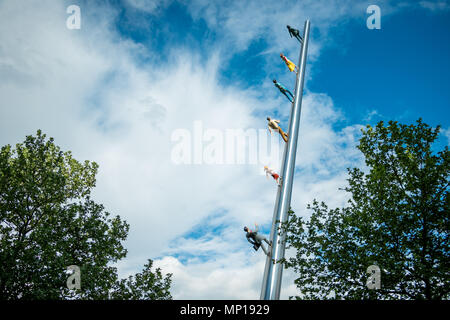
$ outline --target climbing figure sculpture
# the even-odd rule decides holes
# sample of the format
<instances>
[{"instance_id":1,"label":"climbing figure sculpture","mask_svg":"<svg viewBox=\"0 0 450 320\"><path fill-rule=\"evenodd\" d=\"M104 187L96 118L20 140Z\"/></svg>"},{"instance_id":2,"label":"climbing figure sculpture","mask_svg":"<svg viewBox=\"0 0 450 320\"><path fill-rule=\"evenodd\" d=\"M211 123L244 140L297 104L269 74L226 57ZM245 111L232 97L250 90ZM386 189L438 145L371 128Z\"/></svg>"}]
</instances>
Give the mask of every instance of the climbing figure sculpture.
<instances>
[{"instance_id":1,"label":"climbing figure sculpture","mask_svg":"<svg viewBox=\"0 0 450 320\"><path fill-rule=\"evenodd\" d=\"M282 52L280 55L281 58L285 63L291 72L296 71L294 72L298 72L298 69L296 65L285 56L284 55Z\"/></svg>"},{"instance_id":2,"label":"climbing figure sculpture","mask_svg":"<svg viewBox=\"0 0 450 320\"><path fill-rule=\"evenodd\" d=\"M292 28L288 25L287 24L288 31L292 39L293 35L299 42L303 44L303 40L301 36L300 37L300 33L299 30Z\"/></svg>"},{"instance_id":3,"label":"climbing figure sculpture","mask_svg":"<svg viewBox=\"0 0 450 320\"><path fill-rule=\"evenodd\" d=\"M293 102L293 98L294 98L293 94L280 83L276 81L278 80L273 79L273 82L275 86L279 89L281 93L285 95L291 103ZM291 97L290 97L286 94L288 93Z\"/></svg>"},{"instance_id":4,"label":"climbing figure sculpture","mask_svg":"<svg viewBox=\"0 0 450 320\"><path fill-rule=\"evenodd\" d=\"M288 138L288 134L283 131L279 125L280 121L278 120L272 119L269 117L267 117L268 123L268 128L271 134L272 134L272 129L273 129L279 132L285 142L287 142Z\"/></svg>"},{"instance_id":5,"label":"climbing figure sculpture","mask_svg":"<svg viewBox=\"0 0 450 320\"><path fill-rule=\"evenodd\" d=\"M267 166L266 167L265 165L264 170L266 173L266 177L268 178L270 174L277 183L279 187L280 185L281 187L281 179L279 175L273 170L271 169Z\"/></svg>"},{"instance_id":6,"label":"climbing figure sculpture","mask_svg":"<svg viewBox=\"0 0 450 320\"><path fill-rule=\"evenodd\" d=\"M266 249L261 241L265 241L271 248L271 242L270 242L262 235L258 234L258 226L259 225L255 224L255 231L248 229L245 225L244 230L246 233L246 237L249 243L250 242L253 246L256 252L260 247L261 247L265 254L269 256L270 256L270 254Z\"/></svg>"}]
</instances>

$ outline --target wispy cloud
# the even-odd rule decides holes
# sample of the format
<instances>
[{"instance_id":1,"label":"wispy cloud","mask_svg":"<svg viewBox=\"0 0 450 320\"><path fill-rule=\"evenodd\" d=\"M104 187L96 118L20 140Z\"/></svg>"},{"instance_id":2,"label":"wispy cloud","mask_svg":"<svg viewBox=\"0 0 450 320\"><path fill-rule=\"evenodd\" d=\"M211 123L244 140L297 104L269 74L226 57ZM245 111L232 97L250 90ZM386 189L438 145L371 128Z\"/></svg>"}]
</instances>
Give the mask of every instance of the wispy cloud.
<instances>
[{"instance_id":1,"label":"wispy cloud","mask_svg":"<svg viewBox=\"0 0 450 320\"><path fill-rule=\"evenodd\" d=\"M420 1L419 4L422 7L426 9L428 9L432 11L445 11L450 10L450 3L447 1Z\"/></svg>"},{"instance_id":2,"label":"wispy cloud","mask_svg":"<svg viewBox=\"0 0 450 320\"><path fill-rule=\"evenodd\" d=\"M136 9L144 11L148 13L154 14L160 11L169 6L172 2L172 0L126 0L127 3L132 7Z\"/></svg>"}]
</instances>

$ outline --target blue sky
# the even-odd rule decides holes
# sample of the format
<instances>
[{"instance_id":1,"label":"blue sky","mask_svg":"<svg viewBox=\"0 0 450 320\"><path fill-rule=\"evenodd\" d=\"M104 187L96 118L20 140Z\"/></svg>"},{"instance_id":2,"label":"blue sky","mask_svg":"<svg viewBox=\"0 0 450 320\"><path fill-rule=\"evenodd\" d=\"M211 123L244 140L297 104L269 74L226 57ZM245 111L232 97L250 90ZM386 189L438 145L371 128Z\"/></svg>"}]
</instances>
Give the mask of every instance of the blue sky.
<instances>
[{"instance_id":1,"label":"blue sky","mask_svg":"<svg viewBox=\"0 0 450 320\"><path fill-rule=\"evenodd\" d=\"M366 20L369 14L362 12L358 18L350 19L343 17L331 31L329 37L334 38L330 45L326 43L317 62L314 66L314 77L306 84L309 90L328 93L346 114L351 122L363 120L372 109L378 111L382 119L388 119L409 122L421 117L431 125L441 124L446 128L449 123L450 79L444 75L450 73L450 43L449 39L450 19L450 11L434 12L418 7L411 7L387 16L382 16L382 30L369 30L366 26ZM186 47L206 58L215 43L220 42L223 35L213 30L209 30L203 19L194 20L188 11L187 5L173 2L156 17L153 13L144 12L130 7L123 1L111 1L120 11L120 15L116 22L117 31L122 35L144 45L152 44L162 53L158 58L164 63L168 63L165 53L172 47ZM221 67L221 79L225 84L238 83L244 86L254 86L269 81L284 69L281 59L270 75L261 68L266 62L266 55L259 55L268 47L264 38L255 38L245 50L237 52ZM313 21L312 41L321 36ZM289 38L286 31L286 41L294 41ZM290 59L297 62L297 55ZM284 29L284 25L280 23L279 28Z\"/></svg>"},{"instance_id":2,"label":"blue sky","mask_svg":"<svg viewBox=\"0 0 450 320\"><path fill-rule=\"evenodd\" d=\"M351 121L360 121L365 117L368 110L375 109L384 117L374 120L395 120L409 123L421 117L429 124L434 126L438 124L448 127L449 122L450 79L444 75L450 73L450 44L449 40L450 20L450 12L432 13L417 9L409 9L382 20L382 30L370 30L361 26L363 21L350 22L341 30L336 31L337 39L341 39L343 48L335 46L324 51L317 65L318 71L308 85L311 90L330 93L337 105L343 108Z\"/></svg>"},{"instance_id":3,"label":"blue sky","mask_svg":"<svg viewBox=\"0 0 450 320\"><path fill-rule=\"evenodd\" d=\"M272 84L273 77L292 90L295 80L279 57L280 51L297 63L299 44L287 34L286 23L301 30L306 17L311 19L311 34L292 205L298 215L308 217L306 205L314 199L323 200L331 207L346 205L346 196L336 190L346 185L347 167L364 165L356 146L362 126L382 121L394 120L409 124L421 117L430 125L442 124L443 132L439 147L447 145L450 137L449 110L450 5L448 1L358 1L346 0L262 1L158 0L64 1L42 0L38 1L0 1L0 145L16 143L40 129L65 150L71 150L76 158L96 161L100 166L94 198L113 214L118 214L130 224L130 233L125 245L129 253L118 265L120 275L127 276L141 270L149 257L165 271L174 273L173 296L177 299L258 299L265 259L260 252L254 252L247 242L242 227L258 223L263 233L268 234L272 217L276 186L261 174L262 165L175 165L171 158L173 132L178 129L192 130L194 121L221 132L229 128L266 129L266 116L278 117L286 127L289 114L289 103ZM67 7L72 3L81 7L82 21L81 30L68 30L65 25ZM366 7L375 3L381 8L381 30L368 30ZM293 283L296 274L284 272L282 299L299 292Z\"/></svg>"}]
</instances>

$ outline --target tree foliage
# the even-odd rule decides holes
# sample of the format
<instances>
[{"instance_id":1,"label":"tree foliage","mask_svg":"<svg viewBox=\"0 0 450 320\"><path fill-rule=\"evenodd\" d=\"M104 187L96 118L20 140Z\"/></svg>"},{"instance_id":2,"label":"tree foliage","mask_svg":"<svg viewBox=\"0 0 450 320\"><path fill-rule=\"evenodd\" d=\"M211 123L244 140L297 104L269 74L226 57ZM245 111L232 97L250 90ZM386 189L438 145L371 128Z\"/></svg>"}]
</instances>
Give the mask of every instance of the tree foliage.
<instances>
[{"instance_id":1,"label":"tree foliage","mask_svg":"<svg viewBox=\"0 0 450 320\"><path fill-rule=\"evenodd\" d=\"M0 299L65 299L70 298L93 299L107 299L113 296L129 297L125 293L122 294L116 268L110 265L126 256L127 251L122 245L129 231L129 225L118 216L113 217L104 209L103 205L95 203L90 196L92 188L95 187L98 165L94 162L86 161L82 164L73 158L71 152L62 152L51 137L47 141L45 135L38 131L36 136L27 136L24 143L17 144L14 150L9 144L1 148L0 155ZM164 280L165 288L160 288L161 274L153 275L148 267L140 278L139 290L148 290L139 297L157 299L171 297L168 293L171 275ZM65 269L72 264L81 268L81 290L72 291L67 288L66 283L68 276ZM155 282L156 290L151 288Z\"/></svg>"},{"instance_id":2,"label":"tree foliage","mask_svg":"<svg viewBox=\"0 0 450 320\"><path fill-rule=\"evenodd\" d=\"M316 200L307 208L312 210L312 216L306 220L291 213L288 225L284 226L288 232L287 243L296 250L296 255L285 262L287 268L292 268L299 275L295 282L301 293L296 299L449 299L450 268L449 233L449 156L448 146L438 152L432 151L433 143L438 137L440 127L431 128L419 119L415 125L405 125L390 121L386 127L381 121L375 127L367 126L357 147L364 155L367 169L363 170L356 168L349 169L348 187L343 189L351 195L347 207L331 209L324 203ZM381 270L381 288L377 290L366 287L367 277L366 270L371 265L377 265Z\"/></svg>"},{"instance_id":3,"label":"tree foliage","mask_svg":"<svg viewBox=\"0 0 450 320\"><path fill-rule=\"evenodd\" d=\"M128 300L170 300L172 297L169 291L171 283L171 276L164 278L159 267L153 272L151 269L153 264L153 260L148 260L148 262L144 267L143 271L133 276L130 276L126 279L122 279L115 284L113 292L111 296L113 299Z\"/></svg>"}]
</instances>

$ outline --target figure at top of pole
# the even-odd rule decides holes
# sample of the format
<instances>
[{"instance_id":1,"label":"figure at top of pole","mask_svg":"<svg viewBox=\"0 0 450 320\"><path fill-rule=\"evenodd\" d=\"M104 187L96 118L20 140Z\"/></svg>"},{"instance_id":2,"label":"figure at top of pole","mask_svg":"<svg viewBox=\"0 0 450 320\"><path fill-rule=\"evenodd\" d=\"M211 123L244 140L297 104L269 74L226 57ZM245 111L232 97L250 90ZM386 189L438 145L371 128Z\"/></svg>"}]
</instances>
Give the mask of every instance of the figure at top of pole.
<instances>
[{"instance_id":1,"label":"figure at top of pole","mask_svg":"<svg viewBox=\"0 0 450 320\"><path fill-rule=\"evenodd\" d=\"M280 121L278 120L272 119L269 117L267 117L268 123L268 128L271 134L272 134L272 129L273 129L279 132L285 142L287 142L288 138L288 134L283 131L282 129L279 125Z\"/></svg>"},{"instance_id":2,"label":"figure at top of pole","mask_svg":"<svg viewBox=\"0 0 450 320\"><path fill-rule=\"evenodd\" d=\"M293 94L280 83L276 81L278 80L273 79L273 82L275 86L279 89L281 93L285 95L291 103L293 102L293 98L294 98ZM288 93L291 97L290 97L286 94Z\"/></svg>"},{"instance_id":3,"label":"figure at top of pole","mask_svg":"<svg viewBox=\"0 0 450 320\"><path fill-rule=\"evenodd\" d=\"M266 249L261 241L265 241L271 248L271 242L268 241L264 235L258 234L258 226L255 222L255 230L253 231L249 229L248 229L245 225L244 230L246 233L246 237L249 243L250 242L253 246L254 250L256 251L261 247L265 254L269 256L270 256L270 254Z\"/></svg>"},{"instance_id":4,"label":"figure at top of pole","mask_svg":"<svg viewBox=\"0 0 450 320\"><path fill-rule=\"evenodd\" d=\"M292 39L293 35L299 42L303 44L303 40L301 36L300 37L300 33L299 30L293 28L288 25L287 24L287 28L289 33Z\"/></svg>"},{"instance_id":5,"label":"figure at top of pole","mask_svg":"<svg viewBox=\"0 0 450 320\"><path fill-rule=\"evenodd\" d=\"M298 70L298 69L296 65L285 56L283 55L285 54L281 53L280 56L287 66L291 72L295 71L297 74Z\"/></svg>"}]
</instances>

